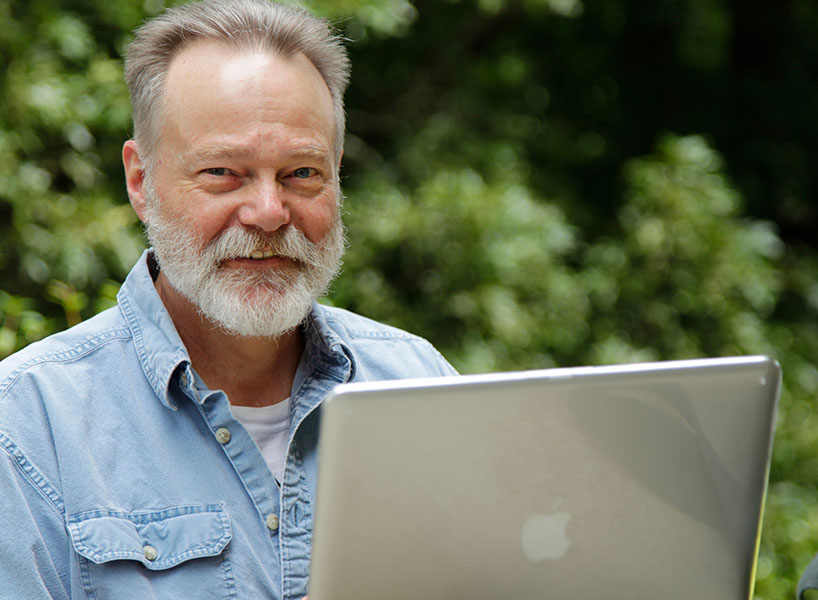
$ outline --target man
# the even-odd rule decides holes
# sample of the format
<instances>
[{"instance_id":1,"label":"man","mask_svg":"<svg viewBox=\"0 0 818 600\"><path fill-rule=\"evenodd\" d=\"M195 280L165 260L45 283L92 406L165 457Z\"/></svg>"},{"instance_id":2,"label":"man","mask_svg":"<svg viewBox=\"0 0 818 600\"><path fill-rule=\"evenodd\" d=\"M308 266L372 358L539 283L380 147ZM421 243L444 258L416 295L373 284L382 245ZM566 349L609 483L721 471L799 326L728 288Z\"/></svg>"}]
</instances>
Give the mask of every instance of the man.
<instances>
[{"instance_id":1,"label":"man","mask_svg":"<svg viewBox=\"0 0 818 600\"><path fill-rule=\"evenodd\" d=\"M339 382L453 374L451 366L423 339L316 302L337 272L345 243L339 215L339 171L344 128L342 96L349 75L346 52L325 23L301 11L262 0L209 0L169 10L139 29L126 57L126 75L133 103L135 136L124 144L123 156L128 194L152 244L122 285L117 307L15 354L0 365L0 528L5 542L0 552L1 596L15 599L58 598L128 599L299 598L307 593L317 457L316 448L320 403Z\"/></svg>"}]
</instances>

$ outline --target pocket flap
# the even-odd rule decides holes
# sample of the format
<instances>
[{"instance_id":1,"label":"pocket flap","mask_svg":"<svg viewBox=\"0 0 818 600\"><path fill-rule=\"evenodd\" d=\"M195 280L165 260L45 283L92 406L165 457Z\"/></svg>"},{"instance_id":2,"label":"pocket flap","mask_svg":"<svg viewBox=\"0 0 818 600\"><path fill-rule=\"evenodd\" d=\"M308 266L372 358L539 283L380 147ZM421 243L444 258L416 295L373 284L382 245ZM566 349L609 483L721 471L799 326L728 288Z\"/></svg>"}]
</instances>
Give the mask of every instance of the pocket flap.
<instances>
[{"instance_id":1,"label":"pocket flap","mask_svg":"<svg viewBox=\"0 0 818 600\"><path fill-rule=\"evenodd\" d=\"M177 507L164 510L127 513L118 511L104 510L88 511L68 518L68 526L75 551L89 560L98 564L116 560L135 560L152 570L166 569L195 558L215 556L221 553L233 536L228 516L219 505Z\"/></svg>"}]
</instances>

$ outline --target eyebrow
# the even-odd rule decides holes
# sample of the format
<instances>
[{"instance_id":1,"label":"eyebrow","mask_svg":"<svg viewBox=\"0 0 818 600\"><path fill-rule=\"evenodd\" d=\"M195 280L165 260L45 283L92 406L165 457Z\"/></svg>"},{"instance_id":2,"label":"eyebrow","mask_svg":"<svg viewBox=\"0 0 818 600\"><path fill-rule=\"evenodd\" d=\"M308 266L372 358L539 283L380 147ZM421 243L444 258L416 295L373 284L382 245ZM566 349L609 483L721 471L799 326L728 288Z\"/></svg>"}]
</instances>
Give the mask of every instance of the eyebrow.
<instances>
[{"instance_id":1,"label":"eyebrow","mask_svg":"<svg viewBox=\"0 0 818 600\"><path fill-rule=\"evenodd\" d=\"M313 145L305 145L294 150L289 156L296 159L310 159L329 162L332 162L331 158L333 154L331 150L329 149Z\"/></svg>"},{"instance_id":2,"label":"eyebrow","mask_svg":"<svg viewBox=\"0 0 818 600\"><path fill-rule=\"evenodd\" d=\"M255 146L251 145L215 144L198 149L190 154L186 157L188 161L199 162L238 159L246 156L254 152ZM287 154L288 160L309 159L331 163L332 152L328 149L323 148L319 146L309 144L299 147Z\"/></svg>"},{"instance_id":3,"label":"eyebrow","mask_svg":"<svg viewBox=\"0 0 818 600\"><path fill-rule=\"evenodd\" d=\"M235 158L247 154L249 148L238 147L230 145L214 145L198 149L187 156L190 160L197 161L216 159L226 159Z\"/></svg>"}]
</instances>

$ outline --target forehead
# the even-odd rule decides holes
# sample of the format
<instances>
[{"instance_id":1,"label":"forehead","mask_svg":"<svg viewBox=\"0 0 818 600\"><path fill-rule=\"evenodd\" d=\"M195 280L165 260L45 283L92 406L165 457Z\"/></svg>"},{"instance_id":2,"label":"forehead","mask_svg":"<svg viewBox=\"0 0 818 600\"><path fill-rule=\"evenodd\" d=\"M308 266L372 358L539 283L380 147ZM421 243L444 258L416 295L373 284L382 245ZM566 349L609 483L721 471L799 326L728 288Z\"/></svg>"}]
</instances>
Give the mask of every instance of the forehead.
<instances>
[{"instance_id":1,"label":"forehead","mask_svg":"<svg viewBox=\"0 0 818 600\"><path fill-rule=\"evenodd\" d=\"M287 57L265 50L239 49L222 42L207 40L195 42L184 48L172 61L168 71L162 105L162 137L191 144L207 140L218 144L220 138L240 138L243 144L254 144L253 138L266 139L303 137L305 144L314 147L332 146L334 138L334 116L332 99L326 84L315 66L302 53Z\"/></svg>"}]
</instances>

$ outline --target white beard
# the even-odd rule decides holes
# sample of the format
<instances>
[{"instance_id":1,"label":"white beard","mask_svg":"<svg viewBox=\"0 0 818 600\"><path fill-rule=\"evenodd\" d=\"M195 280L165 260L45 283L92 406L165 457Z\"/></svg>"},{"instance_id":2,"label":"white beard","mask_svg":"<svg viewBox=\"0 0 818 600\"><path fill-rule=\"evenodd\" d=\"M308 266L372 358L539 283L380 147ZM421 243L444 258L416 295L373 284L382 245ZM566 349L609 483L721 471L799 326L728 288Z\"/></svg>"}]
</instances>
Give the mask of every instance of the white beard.
<instances>
[{"instance_id":1,"label":"white beard","mask_svg":"<svg viewBox=\"0 0 818 600\"><path fill-rule=\"evenodd\" d=\"M199 239L189 226L190 218L170 223L162 213L158 196L147 177L144 188L146 196L146 232L161 269L171 286L194 304L202 315L228 333L244 336L276 337L294 329L303 321L310 311L314 300L324 294L339 271L346 242L338 208L331 230L319 244L314 243L292 225L268 234L258 229L232 227L207 243ZM292 259L292 265L268 270L255 270L223 267L222 261L238 257L248 257L255 250L259 249Z\"/></svg>"}]
</instances>

